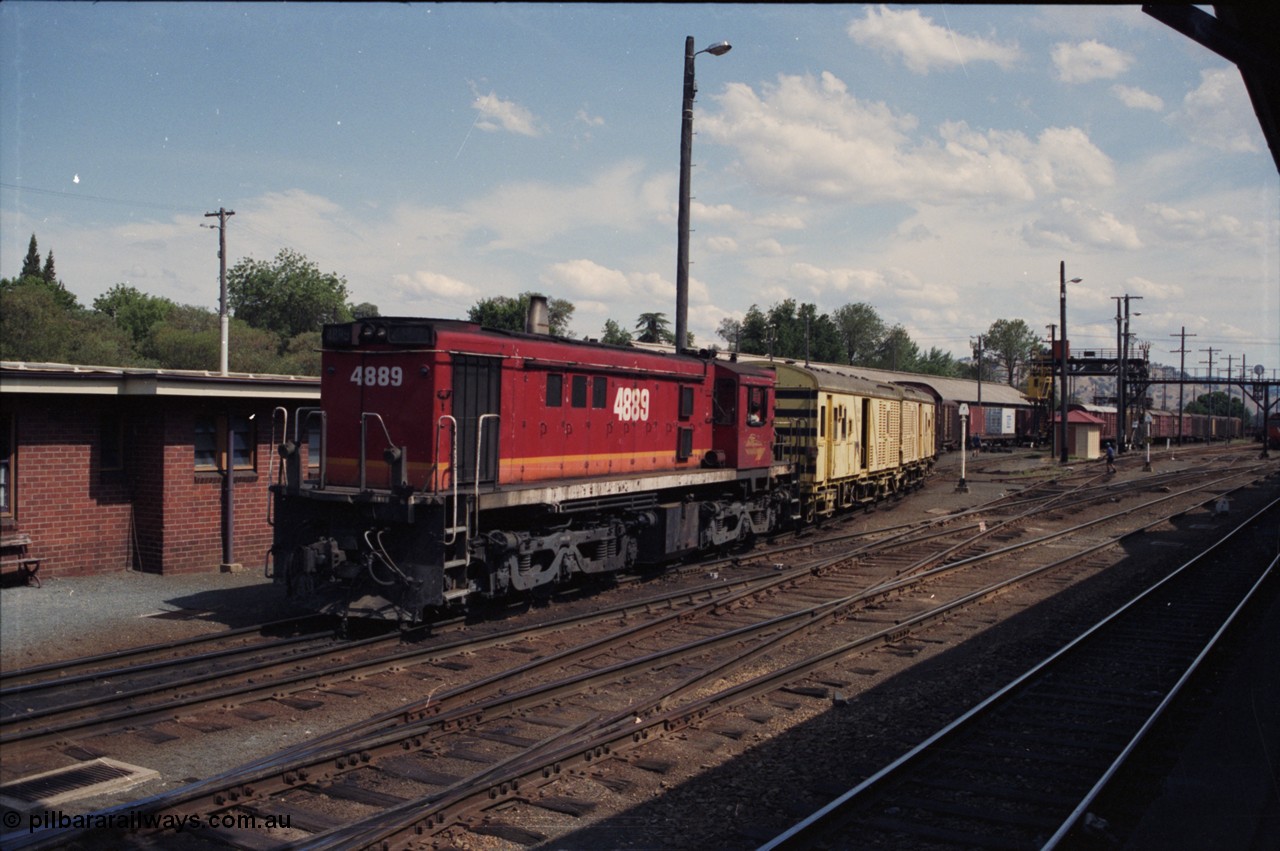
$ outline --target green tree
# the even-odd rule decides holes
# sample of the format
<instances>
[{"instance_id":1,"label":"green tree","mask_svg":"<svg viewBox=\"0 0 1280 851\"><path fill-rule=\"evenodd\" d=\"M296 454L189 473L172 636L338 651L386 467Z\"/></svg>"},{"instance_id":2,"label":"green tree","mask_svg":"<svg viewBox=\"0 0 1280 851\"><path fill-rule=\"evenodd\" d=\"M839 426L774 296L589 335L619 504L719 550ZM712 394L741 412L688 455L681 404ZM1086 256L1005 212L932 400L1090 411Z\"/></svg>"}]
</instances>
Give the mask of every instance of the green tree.
<instances>
[{"instance_id":1,"label":"green tree","mask_svg":"<svg viewBox=\"0 0 1280 851\"><path fill-rule=\"evenodd\" d=\"M774 342L774 330L770 325L768 317L764 314L756 304L752 304L745 314L741 324L741 351L745 353L765 355L772 353Z\"/></svg>"},{"instance_id":2,"label":"green tree","mask_svg":"<svg viewBox=\"0 0 1280 851\"><path fill-rule=\"evenodd\" d=\"M0 288L0 359L8 360L108 366L145 366L133 351L131 339L108 318L67 303L59 297L59 291L46 285L41 278L28 276L19 283Z\"/></svg>"},{"instance_id":3,"label":"green tree","mask_svg":"<svg viewBox=\"0 0 1280 851\"><path fill-rule=\"evenodd\" d=\"M1222 391L1213 392L1199 395L1194 401L1187 403L1184 407L1185 413L1198 414L1211 414L1217 416L1227 416L1241 418L1245 416L1246 410L1243 401Z\"/></svg>"},{"instance_id":4,"label":"green tree","mask_svg":"<svg viewBox=\"0 0 1280 851\"><path fill-rule=\"evenodd\" d=\"M153 362L166 369L203 370L216 369L220 359L221 333L219 317L216 312L202 307L189 305L174 305L165 320L153 326L145 342L146 352ZM285 363L288 359L280 354L280 346L277 334L269 329L256 328L233 316L228 325L228 368L234 372L269 373L290 373ZM315 369L307 374L319 374L318 361ZM315 339L318 343L319 331L314 331Z\"/></svg>"},{"instance_id":5,"label":"green tree","mask_svg":"<svg viewBox=\"0 0 1280 851\"><path fill-rule=\"evenodd\" d=\"M1010 386L1017 386L1021 379L1027 363L1039 344L1039 339L1023 319L1013 320L999 319L992 324L984 336L984 349L1006 370L1007 382Z\"/></svg>"},{"instance_id":6,"label":"green tree","mask_svg":"<svg viewBox=\"0 0 1280 851\"><path fill-rule=\"evenodd\" d=\"M42 269L36 235L32 234L20 274L17 278L0 280L0 292L21 286L33 285L41 287L50 293L54 303L61 309L71 310L79 308L78 300L56 276L52 250L45 265Z\"/></svg>"},{"instance_id":7,"label":"green tree","mask_svg":"<svg viewBox=\"0 0 1280 851\"><path fill-rule=\"evenodd\" d=\"M920 356L918 346L911 340L909 335L901 325L895 325L885 335L881 343L877 348L870 366L887 370L909 372L917 371L917 364Z\"/></svg>"},{"instance_id":8,"label":"green tree","mask_svg":"<svg viewBox=\"0 0 1280 851\"><path fill-rule=\"evenodd\" d=\"M353 317L352 308L348 305L346 280L334 273L322 273L316 264L297 252L283 248L270 263L245 258L227 272L228 303L234 316L253 326L275 332L281 349L297 334L318 329L326 322L350 321Z\"/></svg>"},{"instance_id":9,"label":"green tree","mask_svg":"<svg viewBox=\"0 0 1280 851\"><path fill-rule=\"evenodd\" d=\"M740 344L743 324L741 320L737 320L730 317L725 317L721 321L717 329L717 336L724 340L728 344L730 351L738 351Z\"/></svg>"},{"instance_id":10,"label":"green tree","mask_svg":"<svg viewBox=\"0 0 1280 851\"><path fill-rule=\"evenodd\" d=\"M321 371L321 331L313 331L300 334L291 339L279 357L273 371L289 375L319 375Z\"/></svg>"},{"instance_id":11,"label":"green tree","mask_svg":"<svg viewBox=\"0 0 1280 851\"><path fill-rule=\"evenodd\" d=\"M636 334L635 341L643 343L675 343L675 337L665 313L657 312L641 313L637 320L635 327Z\"/></svg>"},{"instance_id":12,"label":"green tree","mask_svg":"<svg viewBox=\"0 0 1280 851\"><path fill-rule=\"evenodd\" d=\"M493 329L521 332L525 330L527 314L532 297L539 294L526 291L516 297L498 296L480 300L468 310L468 320ZM552 336L568 337L568 327L575 307L570 301L548 297L549 331Z\"/></svg>"},{"instance_id":13,"label":"green tree","mask_svg":"<svg viewBox=\"0 0 1280 851\"><path fill-rule=\"evenodd\" d=\"M611 319L607 319L602 330L601 342L612 345L627 345L632 342L632 337L631 333L622 328L618 323Z\"/></svg>"},{"instance_id":14,"label":"green tree","mask_svg":"<svg viewBox=\"0 0 1280 851\"><path fill-rule=\"evenodd\" d=\"M931 347L928 353L920 358L916 365L916 370L921 373L946 377L958 377L957 363L949 352L945 352L935 347Z\"/></svg>"},{"instance_id":15,"label":"green tree","mask_svg":"<svg viewBox=\"0 0 1280 851\"><path fill-rule=\"evenodd\" d=\"M834 312L833 319L844 346L844 357L843 362L854 365L869 365L884 341L886 327L884 322L873 307L865 302L843 305Z\"/></svg>"},{"instance_id":16,"label":"green tree","mask_svg":"<svg viewBox=\"0 0 1280 851\"><path fill-rule=\"evenodd\" d=\"M94 299L93 310L113 319L118 327L126 331L137 346L144 346L154 327L165 320L176 305L170 299L144 294L131 285L121 283L115 285L105 293Z\"/></svg>"},{"instance_id":17,"label":"green tree","mask_svg":"<svg viewBox=\"0 0 1280 851\"><path fill-rule=\"evenodd\" d=\"M37 277L41 275L41 264L36 235L33 233L30 239L27 253L25 257L19 278L32 277Z\"/></svg>"},{"instance_id":18,"label":"green tree","mask_svg":"<svg viewBox=\"0 0 1280 851\"><path fill-rule=\"evenodd\" d=\"M380 316L379 310L376 304L367 302L363 302L352 307L351 312L354 319L376 318Z\"/></svg>"}]
</instances>

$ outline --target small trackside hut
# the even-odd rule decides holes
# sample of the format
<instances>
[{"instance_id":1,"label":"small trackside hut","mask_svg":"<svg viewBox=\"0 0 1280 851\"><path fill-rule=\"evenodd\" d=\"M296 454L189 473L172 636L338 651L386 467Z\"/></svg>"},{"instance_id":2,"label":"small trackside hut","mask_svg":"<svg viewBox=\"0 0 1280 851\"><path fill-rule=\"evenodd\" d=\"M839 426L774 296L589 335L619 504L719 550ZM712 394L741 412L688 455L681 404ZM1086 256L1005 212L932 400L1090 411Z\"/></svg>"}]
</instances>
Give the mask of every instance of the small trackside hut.
<instances>
[{"instance_id":1,"label":"small trackside hut","mask_svg":"<svg viewBox=\"0 0 1280 851\"><path fill-rule=\"evenodd\" d=\"M319 595L321 607L346 613L376 613L411 621L432 609L465 603L470 598L536 592L579 577L676 559L695 551L741 543L779 527L792 514L787 465L774 462L772 374L758 368L690 356L488 329L466 321L379 317L324 327L320 407L291 411L291 438L281 445L285 473L275 488L273 576L295 593ZM313 457L305 464L301 447L311 444Z\"/></svg>"}]
</instances>

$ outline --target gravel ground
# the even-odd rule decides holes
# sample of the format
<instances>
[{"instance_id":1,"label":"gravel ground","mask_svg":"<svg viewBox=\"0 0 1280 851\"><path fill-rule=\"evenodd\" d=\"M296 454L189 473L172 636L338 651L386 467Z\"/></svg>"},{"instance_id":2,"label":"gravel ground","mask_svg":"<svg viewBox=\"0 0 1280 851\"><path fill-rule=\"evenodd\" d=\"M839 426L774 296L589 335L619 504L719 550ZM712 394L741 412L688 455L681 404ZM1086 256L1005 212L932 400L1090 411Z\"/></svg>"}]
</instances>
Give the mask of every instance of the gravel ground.
<instances>
[{"instance_id":1,"label":"gravel ground","mask_svg":"<svg viewBox=\"0 0 1280 851\"><path fill-rule=\"evenodd\" d=\"M97 576L48 579L43 588L7 587L0 589L0 667L8 670L125 647L172 641L190 636L261 623L301 613L258 571L244 573L161 576L131 572ZM977 506L1010 490L1028 486L1060 470L1047 452L1021 452L966 458L968 492L956 492L961 456L955 452L941 458L938 471L923 491L869 514L859 524L888 526ZM308 716L305 732L289 714L256 725L253 738L274 739L274 748L339 722L352 720L352 706L343 711L335 707L332 720ZM233 764L246 744L243 733L208 737L194 745L207 772ZM634 815L661 820L681 817L682 806L699 799L700 784L734 783L733 777L714 771L690 783L665 806L639 807ZM864 723L879 714L881 731L891 730L920 709L897 703L886 693L882 702L869 701L861 717ZM1163 452L1152 457L1157 472L1196 463L1195 454L1188 451L1173 459ZM164 778L146 792L183 782L187 768L156 763ZM1119 479L1142 477L1142 458L1123 458ZM610 837L609 826L585 830L575 839L589 843ZM814 731L828 758L835 754L833 731ZM972 674L975 664L991 664L992 658L970 660L945 676ZM783 737L773 746L806 751L805 738ZM761 792L757 783L743 788L742 803L749 809ZM76 801L76 810L107 804L108 800ZM273 745L258 740L249 747L258 752L273 750ZM876 748L864 740L861 757L874 756ZM704 813L703 818L726 818L726 813ZM570 840L565 847L590 847ZM863 737L876 735L860 725ZM140 764L153 764L139 752ZM679 840L662 847L682 847ZM810 763L811 770L827 759Z\"/></svg>"},{"instance_id":2,"label":"gravel ground","mask_svg":"<svg viewBox=\"0 0 1280 851\"><path fill-rule=\"evenodd\" d=\"M54 577L44 580L43 587L14 586L0 589L0 667L7 671L62 659L81 657L124 647L166 642L195 635L257 624L301 613L259 572L162 575L128 571L118 573L79 577Z\"/></svg>"}]
</instances>

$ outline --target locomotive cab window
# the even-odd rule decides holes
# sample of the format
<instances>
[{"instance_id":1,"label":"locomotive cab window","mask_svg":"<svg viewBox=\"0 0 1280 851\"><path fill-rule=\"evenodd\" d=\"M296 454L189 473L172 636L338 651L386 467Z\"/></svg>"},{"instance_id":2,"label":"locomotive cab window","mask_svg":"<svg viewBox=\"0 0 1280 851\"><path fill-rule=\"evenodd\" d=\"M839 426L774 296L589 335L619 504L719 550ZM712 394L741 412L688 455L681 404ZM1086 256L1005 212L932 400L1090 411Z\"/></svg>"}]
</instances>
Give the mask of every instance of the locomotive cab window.
<instances>
[{"instance_id":1,"label":"locomotive cab window","mask_svg":"<svg viewBox=\"0 0 1280 851\"><path fill-rule=\"evenodd\" d=\"M748 387L747 417L746 421L748 426L763 426L766 420L768 393L767 387Z\"/></svg>"},{"instance_id":2,"label":"locomotive cab window","mask_svg":"<svg viewBox=\"0 0 1280 851\"><path fill-rule=\"evenodd\" d=\"M713 416L715 425L736 425L737 409L737 383L730 379L720 379L716 382L713 403Z\"/></svg>"},{"instance_id":3,"label":"locomotive cab window","mask_svg":"<svg viewBox=\"0 0 1280 851\"><path fill-rule=\"evenodd\" d=\"M563 403L563 389L564 375L556 373L547 374L546 395L546 405L549 407L561 407Z\"/></svg>"}]
</instances>

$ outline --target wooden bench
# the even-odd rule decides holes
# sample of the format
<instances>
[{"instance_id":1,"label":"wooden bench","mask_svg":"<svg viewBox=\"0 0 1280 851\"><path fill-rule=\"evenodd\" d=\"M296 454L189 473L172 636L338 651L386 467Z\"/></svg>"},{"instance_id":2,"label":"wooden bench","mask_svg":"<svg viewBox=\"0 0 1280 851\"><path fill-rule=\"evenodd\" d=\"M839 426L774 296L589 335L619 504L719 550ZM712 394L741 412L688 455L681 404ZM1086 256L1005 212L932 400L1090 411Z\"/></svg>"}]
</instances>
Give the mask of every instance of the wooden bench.
<instances>
[{"instance_id":1,"label":"wooden bench","mask_svg":"<svg viewBox=\"0 0 1280 851\"><path fill-rule=\"evenodd\" d=\"M35 587L41 587L41 582L37 574L40 566L40 558L28 555L28 549L32 542L30 536L25 533L10 533L0 535L0 557L0 569L16 566L19 575L29 587L34 581Z\"/></svg>"}]
</instances>

